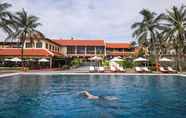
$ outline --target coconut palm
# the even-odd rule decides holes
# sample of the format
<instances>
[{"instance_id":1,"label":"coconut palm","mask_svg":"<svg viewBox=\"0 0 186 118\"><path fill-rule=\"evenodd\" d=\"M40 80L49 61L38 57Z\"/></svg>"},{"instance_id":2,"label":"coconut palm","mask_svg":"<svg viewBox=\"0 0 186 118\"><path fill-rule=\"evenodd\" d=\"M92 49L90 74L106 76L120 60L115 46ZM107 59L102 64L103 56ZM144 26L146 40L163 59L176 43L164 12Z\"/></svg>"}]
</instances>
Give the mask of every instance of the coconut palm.
<instances>
[{"instance_id":1,"label":"coconut palm","mask_svg":"<svg viewBox=\"0 0 186 118\"><path fill-rule=\"evenodd\" d=\"M38 22L39 18L33 15L29 15L24 9L22 11L18 12L16 12L16 13L13 17L11 21L12 22L11 27L11 33L9 33L9 39L16 40L18 39L21 45L21 57L23 60L23 54L24 44L26 40L30 40L31 44L33 41L33 36L32 34L36 33L34 32L39 32L35 29L40 25L42 25Z\"/></svg>"},{"instance_id":2,"label":"coconut palm","mask_svg":"<svg viewBox=\"0 0 186 118\"><path fill-rule=\"evenodd\" d=\"M132 26L132 29L134 29L133 36L134 37L138 39L139 44L142 44L143 46L147 46L149 51L150 51L150 54L153 54L156 58L156 64L158 61L158 55L156 50L157 50L156 43L159 42L157 34L159 34L159 33L162 28L160 22L163 16L163 14L161 14L157 16L156 13L150 11L146 9L143 9L140 13L143 17L142 21L134 23Z\"/></svg>"},{"instance_id":3,"label":"coconut palm","mask_svg":"<svg viewBox=\"0 0 186 118\"><path fill-rule=\"evenodd\" d=\"M147 47L147 44L150 48L151 46L151 51L155 49L155 43L157 38L156 34L160 31L161 27L160 22L163 15L162 14L158 16L156 15L157 14L146 9L143 9L140 13L143 17L143 18L141 22L137 22L132 25L132 29L134 29L133 36L134 37L138 39L139 44L145 44Z\"/></svg>"},{"instance_id":4,"label":"coconut palm","mask_svg":"<svg viewBox=\"0 0 186 118\"><path fill-rule=\"evenodd\" d=\"M9 26L10 22L11 17L12 19L12 15L8 10L8 8L11 7L11 4L5 3L1 3L0 1L0 25L1 31L2 29L5 33L9 33L11 31Z\"/></svg>"},{"instance_id":5,"label":"coconut palm","mask_svg":"<svg viewBox=\"0 0 186 118\"><path fill-rule=\"evenodd\" d=\"M184 53L184 41L186 40L185 36L186 28L186 7L182 5L180 8L178 8L174 6L171 10L167 10L167 11L165 15L165 19L164 17L165 23L163 24L164 28L164 32L166 33L166 39L170 42L168 43L172 43L174 48L176 52L177 62L177 66L180 71L182 71L181 60L182 57L181 57Z\"/></svg>"}]
</instances>

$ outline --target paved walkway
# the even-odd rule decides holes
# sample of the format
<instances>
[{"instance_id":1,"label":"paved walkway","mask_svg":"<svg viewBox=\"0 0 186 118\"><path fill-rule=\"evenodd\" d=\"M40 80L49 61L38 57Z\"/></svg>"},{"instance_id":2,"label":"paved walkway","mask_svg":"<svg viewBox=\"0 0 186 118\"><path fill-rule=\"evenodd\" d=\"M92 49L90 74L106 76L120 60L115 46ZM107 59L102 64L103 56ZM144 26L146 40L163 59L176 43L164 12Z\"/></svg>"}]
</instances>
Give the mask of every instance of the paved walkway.
<instances>
[{"instance_id":1,"label":"paved walkway","mask_svg":"<svg viewBox=\"0 0 186 118\"><path fill-rule=\"evenodd\" d=\"M80 67L72 69L62 71L62 72L71 73L88 73L89 71L89 66L80 66Z\"/></svg>"},{"instance_id":2,"label":"paved walkway","mask_svg":"<svg viewBox=\"0 0 186 118\"><path fill-rule=\"evenodd\" d=\"M67 70L59 71L55 71L49 70L41 71L37 70L39 71L24 72L6 73L2 73L1 72L0 77L5 77L21 74L36 74L43 75L41 74L45 75L50 74L48 75L52 74L56 74L69 75L88 75L86 74L91 75L176 75L185 76L186 78L186 72L173 74L169 73L166 74L166 73L155 72L151 73L139 73L133 72L135 71L131 69L127 69L127 72L123 73L112 73L108 71L109 72L101 73L89 73L89 66L80 66L82 67Z\"/></svg>"}]
</instances>

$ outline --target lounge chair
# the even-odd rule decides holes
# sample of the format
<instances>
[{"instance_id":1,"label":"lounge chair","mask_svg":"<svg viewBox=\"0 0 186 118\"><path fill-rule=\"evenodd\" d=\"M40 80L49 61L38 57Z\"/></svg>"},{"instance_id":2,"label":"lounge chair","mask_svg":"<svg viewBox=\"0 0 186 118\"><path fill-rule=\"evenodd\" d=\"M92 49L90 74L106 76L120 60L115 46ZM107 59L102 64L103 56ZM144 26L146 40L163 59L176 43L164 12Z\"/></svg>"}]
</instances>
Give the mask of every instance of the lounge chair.
<instances>
[{"instance_id":1,"label":"lounge chair","mask_svg":"<svg viewBox=\"0 0 186 118\"><path fill-rule=\"evenodd\" d=\"M172 68L173 67L168 66L167 68L169 72L176 73L177 71Z\"/></svg>"},{"instance_id":2,"label":"lounge chair","mask_svg":"<svg viewBox=\"0 0 186 118\"><path fill-rule=\"evenodd\" d=\"M170 71L168 70L167 70L163 67L161 67L159 68L160 72L164 73L168 73Z\"/></svg>"},{"instance_id":3,"label":"lounge chair","mask_svg":"<svg viewBox=\"0 0 186 118\"><path fill-rule=\"evenodd\" d=\"M149 67L143 67L141 68L145 71L143 72L152 72L147 68Z\"/></svg>"},{"instance_id":4,"label":"lounge chair","mask_svg":"<svg viewBox=\"0 0 186 118\"><path fill-rule=\"evenodd\" d=\"M89 68L89 72L95 72L95 67L94 66L90 66Z\"/></svg>"},{"instance_id":5,"label":"lounge chair","mask_svg":"<svg viewBox=\"0 0 186 118\"><path fill-rule=\"evenodd\" d=\"M117 69L121 72L125 72L124 68L120 66L118 66Z\"/></svg>"},{"instance_id":6,"label":"lounge chair","mask_svg":"<svg viewBox=\"0 0 186 118\"><path fill-rule=\"evenodd\" d=\"M117 71L115 67L112 65L110 67L111 72L116 72Z\"/></svg>"},{"instance_id":7,"label":"lounge chair","mask_svg":"<svg viewBox=\"0 0 186 118\"><path fill-rule=\"evenodd\" d=\"M145 71L140 67L135 67L135 71L140 73Z\"/></svg>"},{"instance_id":8,"label":"lounge chair","mask_svg":"<svg viewBox=\"0 0 186 118\"><path fill-rule=\"evenodd\" d=\"M104 72L105 71L104 67L98 67L98 72Z\"/></svg>"}]
</instances>

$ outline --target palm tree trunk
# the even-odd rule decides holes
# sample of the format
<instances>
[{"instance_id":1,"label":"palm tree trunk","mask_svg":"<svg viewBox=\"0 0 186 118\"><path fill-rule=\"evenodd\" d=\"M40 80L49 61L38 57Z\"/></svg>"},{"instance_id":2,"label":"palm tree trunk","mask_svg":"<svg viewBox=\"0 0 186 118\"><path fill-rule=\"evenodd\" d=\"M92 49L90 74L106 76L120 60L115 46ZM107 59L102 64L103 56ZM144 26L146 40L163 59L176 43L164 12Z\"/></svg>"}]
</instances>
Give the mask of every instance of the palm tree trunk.
<instances>
[{"instance_id":1,"label":"palm tree trunk","mask_svg":"<svg viewBox=\"0 0 186 118\"><path fill-rule=\"evenodd\" d=\"M153 54L155 57L155 61L156 71L158 71L158 67L157 69L158 65L158 61L159 57L158 58L159 54L158 56L158 51L157 51L155 42L156 38L154 33L151 29L152 37L152 43L151 41L153 48Z\"/></svg>"},{"instance_id":2,"label":"palm tree trunk","mask_svg":"<svg viewBox=\"0 0 186 118\"><path fill-rule=\"evenodd\" d=\"M25 36L27 35L22 35L21 38L21 46L22 44L21 49L21 57L22 63L22 67L24 67L24 48Z\"/></svg>"},{"instance_id":3,"label":"palm tree trunk","mask_svg":"<svg viewBox=\"0 0 186 118\"><path fill-rule=\"evenodd\" d=\"M180 52L179 51L178 56L179 59L178 62L179 60L178 65L179 71L182 72L182 53Z\"/></svg>"},{"instance_id":4,"label":"palm tree trunk","mask_svg":"<svg viewBox=\"0 0 186 118\"><path fill-rule=\"evenodd\" d=\"M21 46L22 44L21 49L21 56L22 64L21 62L22 66L23 67L24 67L24 63L23 59L24 55L24 42L22 42Z\"/></svg>"}]
</instances>

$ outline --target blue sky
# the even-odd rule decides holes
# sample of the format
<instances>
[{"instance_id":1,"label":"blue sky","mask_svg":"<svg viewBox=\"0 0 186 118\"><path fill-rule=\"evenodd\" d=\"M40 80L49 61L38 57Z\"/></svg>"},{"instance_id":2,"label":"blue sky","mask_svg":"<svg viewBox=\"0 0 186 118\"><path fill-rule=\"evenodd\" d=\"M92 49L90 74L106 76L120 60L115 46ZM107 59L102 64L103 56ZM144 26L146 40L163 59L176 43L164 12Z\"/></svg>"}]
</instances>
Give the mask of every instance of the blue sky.
<instances>
[{"instance_id":1,"label":"blue sky","mask_svg":"<svg viewBox=\"0 0 186 118\"><path fill-rule=\"evenodd\" d=\"M30 13L40 17L40 22L43 24L38 29L45 34L46 37L54 39L64 38L68 38L75 37L73 38L92 39L104 39L110 41L129 41L136 40L132 36L132 31L130 27L136 21L140 21L141 17L138 12L144 8L147 8L154 11L158 13L162 12L169 8L170 8L174 5L180 6L182 4L186 4L186 0L3 0L10 3L14 6L11 9L11 11L15 11L20 10L24 8Z\"/></svg>"}]
</instances>

